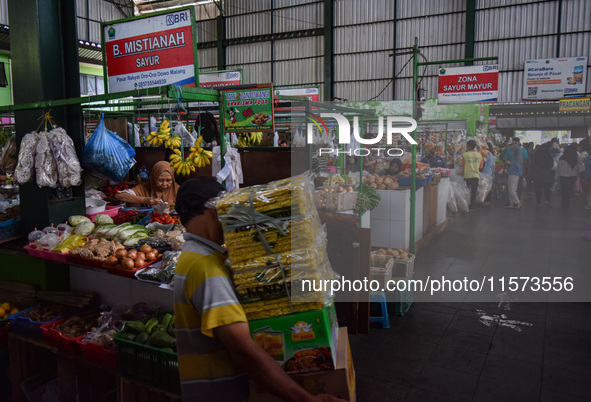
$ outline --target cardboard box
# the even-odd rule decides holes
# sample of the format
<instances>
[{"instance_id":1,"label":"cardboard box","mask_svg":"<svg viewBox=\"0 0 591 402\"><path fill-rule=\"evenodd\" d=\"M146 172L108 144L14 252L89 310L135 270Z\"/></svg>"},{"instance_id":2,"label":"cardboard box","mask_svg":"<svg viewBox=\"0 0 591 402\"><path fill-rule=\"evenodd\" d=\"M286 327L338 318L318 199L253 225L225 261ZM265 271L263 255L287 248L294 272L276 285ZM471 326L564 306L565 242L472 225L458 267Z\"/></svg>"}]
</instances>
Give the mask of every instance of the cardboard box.
<instances>
[{"instance_id":1,"label":"cardboard box","mask_svg":"<svg viewBox=\"0 0 591 402\"><path fill-rule=\"evenodd\" d=\"M356 393L355 374L346 326L338 329L338 339L336 369L332 371L327 371L314 373L290 375L296 382L309 392L313 394L330 394L334 396L351 402L355 402L356 398ZM263 389L251 380L250 385L251 402L279 402L281 400Z\"/></svg>"},{"instance_id":2,"label":"cardboard box","mask_svg":"<svg viewBox=\"0 0 591 402\"><path fill-rule=\"evenodd\" d=\"M309 311L249 322L251 333L256 342L272 356L284 369L288 373L301 373L334 370L336 359L337 332L338 328L334 304L319 310Z\"/></svg>"}]
</instances>

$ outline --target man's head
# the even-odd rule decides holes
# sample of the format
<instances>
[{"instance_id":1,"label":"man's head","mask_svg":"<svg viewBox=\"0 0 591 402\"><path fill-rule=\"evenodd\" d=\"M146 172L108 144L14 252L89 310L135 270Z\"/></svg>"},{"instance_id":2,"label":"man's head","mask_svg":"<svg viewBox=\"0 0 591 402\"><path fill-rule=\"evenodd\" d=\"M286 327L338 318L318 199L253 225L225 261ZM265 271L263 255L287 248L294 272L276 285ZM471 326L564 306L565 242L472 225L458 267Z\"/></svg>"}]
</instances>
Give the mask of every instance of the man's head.
<instances>
[{"instance_id":1,"label":"man's head","mask_svg":"<svg viewBox=\"0 0 591 402\"><path fill-rule=\"evenodd\" d=\"M184 182L180 187L177 194L175 208L182 222L185 226L195 217L203 214L208 209L205 205L210 199L214 198L221 192L225 190L224 187L211 177L198 177Z\"/></svg>"},{"instance_id":2,"label":"man's head","mask_svg":"<svg viewBox=\"0 0 591 402\"><path fill-rule=\"evenodd\" d=\"M512 141L512 145L516 145L519 146L521 145L520 140L518 137L513 137Z\"/></svg>"},{"instance_id":3,"label":"man's head","mask_svg":"<svg viewBox=\"0 0 591 402\"><path fill-rule=\"evenodd\" d=\"M474 150L476 147L476 142L473 140L469 140L467 143L467 149L470 150Z\"/></svg>"}]
</instances>

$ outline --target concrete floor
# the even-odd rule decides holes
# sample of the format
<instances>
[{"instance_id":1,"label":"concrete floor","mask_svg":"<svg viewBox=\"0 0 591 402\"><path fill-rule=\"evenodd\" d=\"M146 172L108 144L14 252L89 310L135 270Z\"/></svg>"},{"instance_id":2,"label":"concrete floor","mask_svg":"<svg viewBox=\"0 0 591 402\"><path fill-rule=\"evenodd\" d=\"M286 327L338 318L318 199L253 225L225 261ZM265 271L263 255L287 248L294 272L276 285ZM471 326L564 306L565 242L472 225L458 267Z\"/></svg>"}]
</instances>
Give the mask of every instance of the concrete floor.
<instances>
[{"instance_id":1,"label":"concrete floor","mask_svg":"<svg viewBox=\"0 0 591 402\"><path fill-rule=\"evenodd\" d=\"M415 302L405 316L390 316L391 328L385 329L373 322L368 335L352 335L350 339L357 379L357 398L359 402L376 401L591 401L591 302L589 287L591 272L591 243L580 239L581 232L589 220L589 211L584 209L582 198L573 198L569 211L561 210L559 196L553 195L554 208L536 207L533 195L526 192L522 211L505 210L501 201L454 217L446 230L418 255L415 264L415 278L444 276L452 278L474 277L497 270L497 274L532 272L547 275L574 275L577 302L520 302L515 298L528 299L526 295L512 294L513 301L492 296L478 302L472 301L471 294L454 294L445 302ZM547 293L544 300L559 300L556 293Z\"/></svg>"}]
</instances>

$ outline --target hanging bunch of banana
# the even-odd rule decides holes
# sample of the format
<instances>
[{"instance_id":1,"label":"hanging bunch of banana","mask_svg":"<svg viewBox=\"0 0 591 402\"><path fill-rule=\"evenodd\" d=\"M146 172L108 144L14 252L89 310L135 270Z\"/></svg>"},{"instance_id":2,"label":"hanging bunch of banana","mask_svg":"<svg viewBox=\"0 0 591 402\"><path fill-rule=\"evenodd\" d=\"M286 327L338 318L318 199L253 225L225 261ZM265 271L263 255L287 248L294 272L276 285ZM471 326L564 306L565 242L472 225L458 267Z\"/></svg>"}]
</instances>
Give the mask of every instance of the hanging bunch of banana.
<instances>
[{"instance_id":1,"label":"hanging bunch of banana","mask_svg":"<svg viewBox=\"0 0 591 402\"><path fill-rule=\"evenodd\" d=\"M179 148L181 145L182 140L180 136L177 134L172 135L174 136L169 136L164 142L166 148L168 148L172 150Z\"/></svg>"},{"instance_id":2,"label":"hanging bunch of banana","mask_svg":"<svg viewBox=\"0 0 591 402\"><path fill-rule=\"evenodd\" d=\"M205 150L201 147L202 139L201 135L195 142L193 147L190 148L190 154L188 160L192 161L193 164L199 168L204 167L210 164L210 160L212 157L212 151Z\"/></svg>"},{"instance_id":3,"label":"hanging bunch of banana","mask_svg":"<svg viewBox=\"0 0 591 402\"><path fill-rule=\"evenodd\" d=\"M195 171L195 164L191 160L191 156L185 160L182 155L181 150L175 148L169 159L172 167L176 175L181 175L186 176L190 175L190 173Z\"/></svg>"},{"instance_id":4,"label":"hanging bunch of banana","mask_svg":"<svg viewBox=\"0 0 591 402\"><path fill-rule=\"evenodd\" d=\"M262 139L262 132L252 132L250 133L240 133L238 137L238 145L239 147L243 147L255 145L259 145L261 143Z\"/></svg>"},{"instance_id":5,"label":"hanging bunch of banana","mask_svg":"<svg viewBox=\"0 0 591 402\"><path fill-rule=\"evenodd\" d=\"M163 120L158 130L152 132L148 135L147 140L151 146L156 146L162 146L162 144L170 138L170 120Z\"/></svg>"}]
</instances>

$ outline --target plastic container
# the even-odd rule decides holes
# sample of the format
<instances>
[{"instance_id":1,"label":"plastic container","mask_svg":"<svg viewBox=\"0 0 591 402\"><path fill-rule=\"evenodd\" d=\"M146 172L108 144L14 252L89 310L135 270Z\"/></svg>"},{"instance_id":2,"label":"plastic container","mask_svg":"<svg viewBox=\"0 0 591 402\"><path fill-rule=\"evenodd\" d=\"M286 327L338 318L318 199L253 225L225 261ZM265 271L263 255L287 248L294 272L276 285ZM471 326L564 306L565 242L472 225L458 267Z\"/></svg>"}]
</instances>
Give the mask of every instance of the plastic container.
<instances>
[{"instance_id":1,"label":"plastic container","mask_svg":"<svg viewBox=\"0 0 591 402\"><path fill-rule=\"evenodd\" d=\"M140 270L150 266L155 263L162 259L162 253L157 258L151 261L147 262L144 265L130 270L119 268L105 264L102 265L101 268L106 269L110 274L131 278L135 278L135 274Z\"/></svg>"},{"instance_id":2,"label":"plastic container","mask_svg":"<svg viewBox=\"0 0 591 402\"><path fill-rule=\"evenodd\" d=\"M20 226L20 218L8 220L0 223L0 240L15 236L18 234Z\"/></svg>"},{"instance_id":3,"label":"plastic container","mask_svg":"<svg viewBox=\"0 0 591 402\"><path fill-rule=\"evenodd\" d=\"M397 290L393 292L389 292L388 295L392 295L393 299L388 305L388 312L395 315L400 316L405 315L409 310L414 300L414 294L411 288L410 281L412 279L412 275L410 278L396 277L392 276L390 280L399 281L406 281L406 285L405 290ZM397 289L399 286L397 284Z\"/></svg>"},{"instance_id":4,"label":"plastic container","mask_svg":"<svg viewBox=\"0 0 591 402\"><path fill-rule=\"evenodd\" d=\"M82 339L87 335L85 334L75 338L70 338L66 337L58 330L53 327L64 322L69 318L64 318L49 322L39 326L43 334L43 337L47 344L55 347L66 354L75 355L79 352L77 341Z\"/></svg>"},{"instance_id":5,"label":"plastic container","mask_svg":"<svg viewBox=\"0 0 591 402\"><path fill-rule=\"evenodd\" d=\"M333 192L315 191L315 202L318 209L332 210L337 211L349 210L353 210L355 207L357 199L357 192L340 192L342 193Z\"/></svg>"},{"instance_id":6,"label":"plastic container","mask_svg":"<svg viewBox=\"0 0 591 402\"><path fill-rule=\"evenodd\" d=\"M52 250L59 245L60 241L58 234L54 233L49 233L44 235L39 239L38 244L42 249L47 250Z\"/></svg>"},{"instance_id":7,"label":"plastic container","mask_svg":"<svg viewBox=\"0 0 591 402\"><path fill-rule=\"evenodd\" d=\"M86 204L86 214L96 214L105 211L106 206L106 202L104 200L91 198L86 198L85 202Z\"/></svg>"},{"instance_id":8,"label":"plastic container","mask_svg":"<svg viewBox=\"0 0 591 402\"><path fill-rule=\"evenodd\" d=\"M120 207L118 206L106 206L104 210L105 211L90 214L88 213L85 215L93 222L94 222L97 215L100 214L108 215L108 216L112 217L116 216L119 212Z\"/></svg>"},{"instance_id":9,"label":"plastic container","mask_svg":"<svg viewBox=\"0 0 591 402\"><path fill-rule=\"evenodd\" d=\"M67 313L45 322L38 322L26 317L22 317L23 314L37 308L39 306L34 306L10 316L8 318L12 325L12 330L17 334L37 338L42 338L44 337L42 329L40 327L45 324L54 322L69 316L81 310L73 310Z\"/></svg>"},{"instance_id":10,"label":"plastic container","mask_svg":"<svg viewBox=\"0 0 591 402\"><path fill-rule=\"evenodd\" d=\"M58 232L58 236L61 242L67 238L71 235L72 231L73 230L71 226L66 223L62 223L64 224L59 224L57 227Z\"/></svg>"},{"instance_id":11,"label":"plastic container","mask_svg":"<svg viewBox=\"0 0 591 402\"><path fill-rule=\"evenodd\" d=\"M414 265L415 255L409 253L410 258L406 260L398 259L393 258L392 276L397 277L411 277L414 273Z\"/></svg>"},{"instance_id":12,"label":"plastic container","mask_svg":"<svg viewBox=\"0 0 591 402\"><path fill-rule=\"evenodd\" d=\"M83 342L83 338L76 341L82 357L89 361L111 369L113 371L117 371L119 366L118 352L115 350L105 349L102 345L92 342Z\"/></svg>"},{"instance_id":13,"label":"plastic container","mask_svg":"<svg viewBox=\"0 0 591 402\"><path fill-rule=\"evenodd\" d=\"M119 357L120 373L123 377L156 387L156 388L171 392L176 394L180 394L180 381L178 369L178 361L177 354L124 339L120 338L120 332L114 337L119 353Z\"/></svg>"},{"instance_id":14,"label":"plastic container","mask_svg":"<svg viewBox=\"0 0 591 402\"><path fill-rule=\"evenodd\" d=\"M370 281L378 281L380 284L380 288L376 291L381 292L387 290L387 282L392 278L392 271L393 261L392 259L387 262L385 267L376 267L370 266L370 273L369 277Z\"/></svg>"},{"instance_id":15,"label":"plastic container","mask_svg":"<svg viewBox=\"0 0 591 402\"><path fill-rule=\"evenodd\" d=\"M411 185L411 178L399 177L398 181L400 186L405 186L410 187ZM424 187L427 182L427 179L422 179L416 178L416 188Z\"/></svg>"},{"instance_id":16,"label":"plastic container","mask_svg":"<svg viewBox=\"0 0 591 402\"><path fill-rule=\"evenodd\" d=\"M53 226L53 223L52 225L44 228L43 231L44 234L54 234L58 235L59 233L59 232L58 228Z\"/></svg>"},{"instance_id":17,"label":"plastic container","mask_svg":"<svg viewBox=\"0 0 591 402\"><path fill-rule=\"evenodd\" d=\"M32 256L38 258L49 260L62 263L68 263L69 259L69 253L61 253L48 250L39 249L33 246L28 245L24 247L27 252Z\"/></svg>"},{"instance_id":18,"label":"plastic container","mask_svg":"<svg viewBox=\"0 0 591 402\"><path fill-rule=\"evenodd\" d=\"M39 245L39 239L44 235L43 231L38 231L35 227L35 230L29 233L28 237L29 243L29 245L35 248L40 248Z\"/></svg>"}]
</instances>

